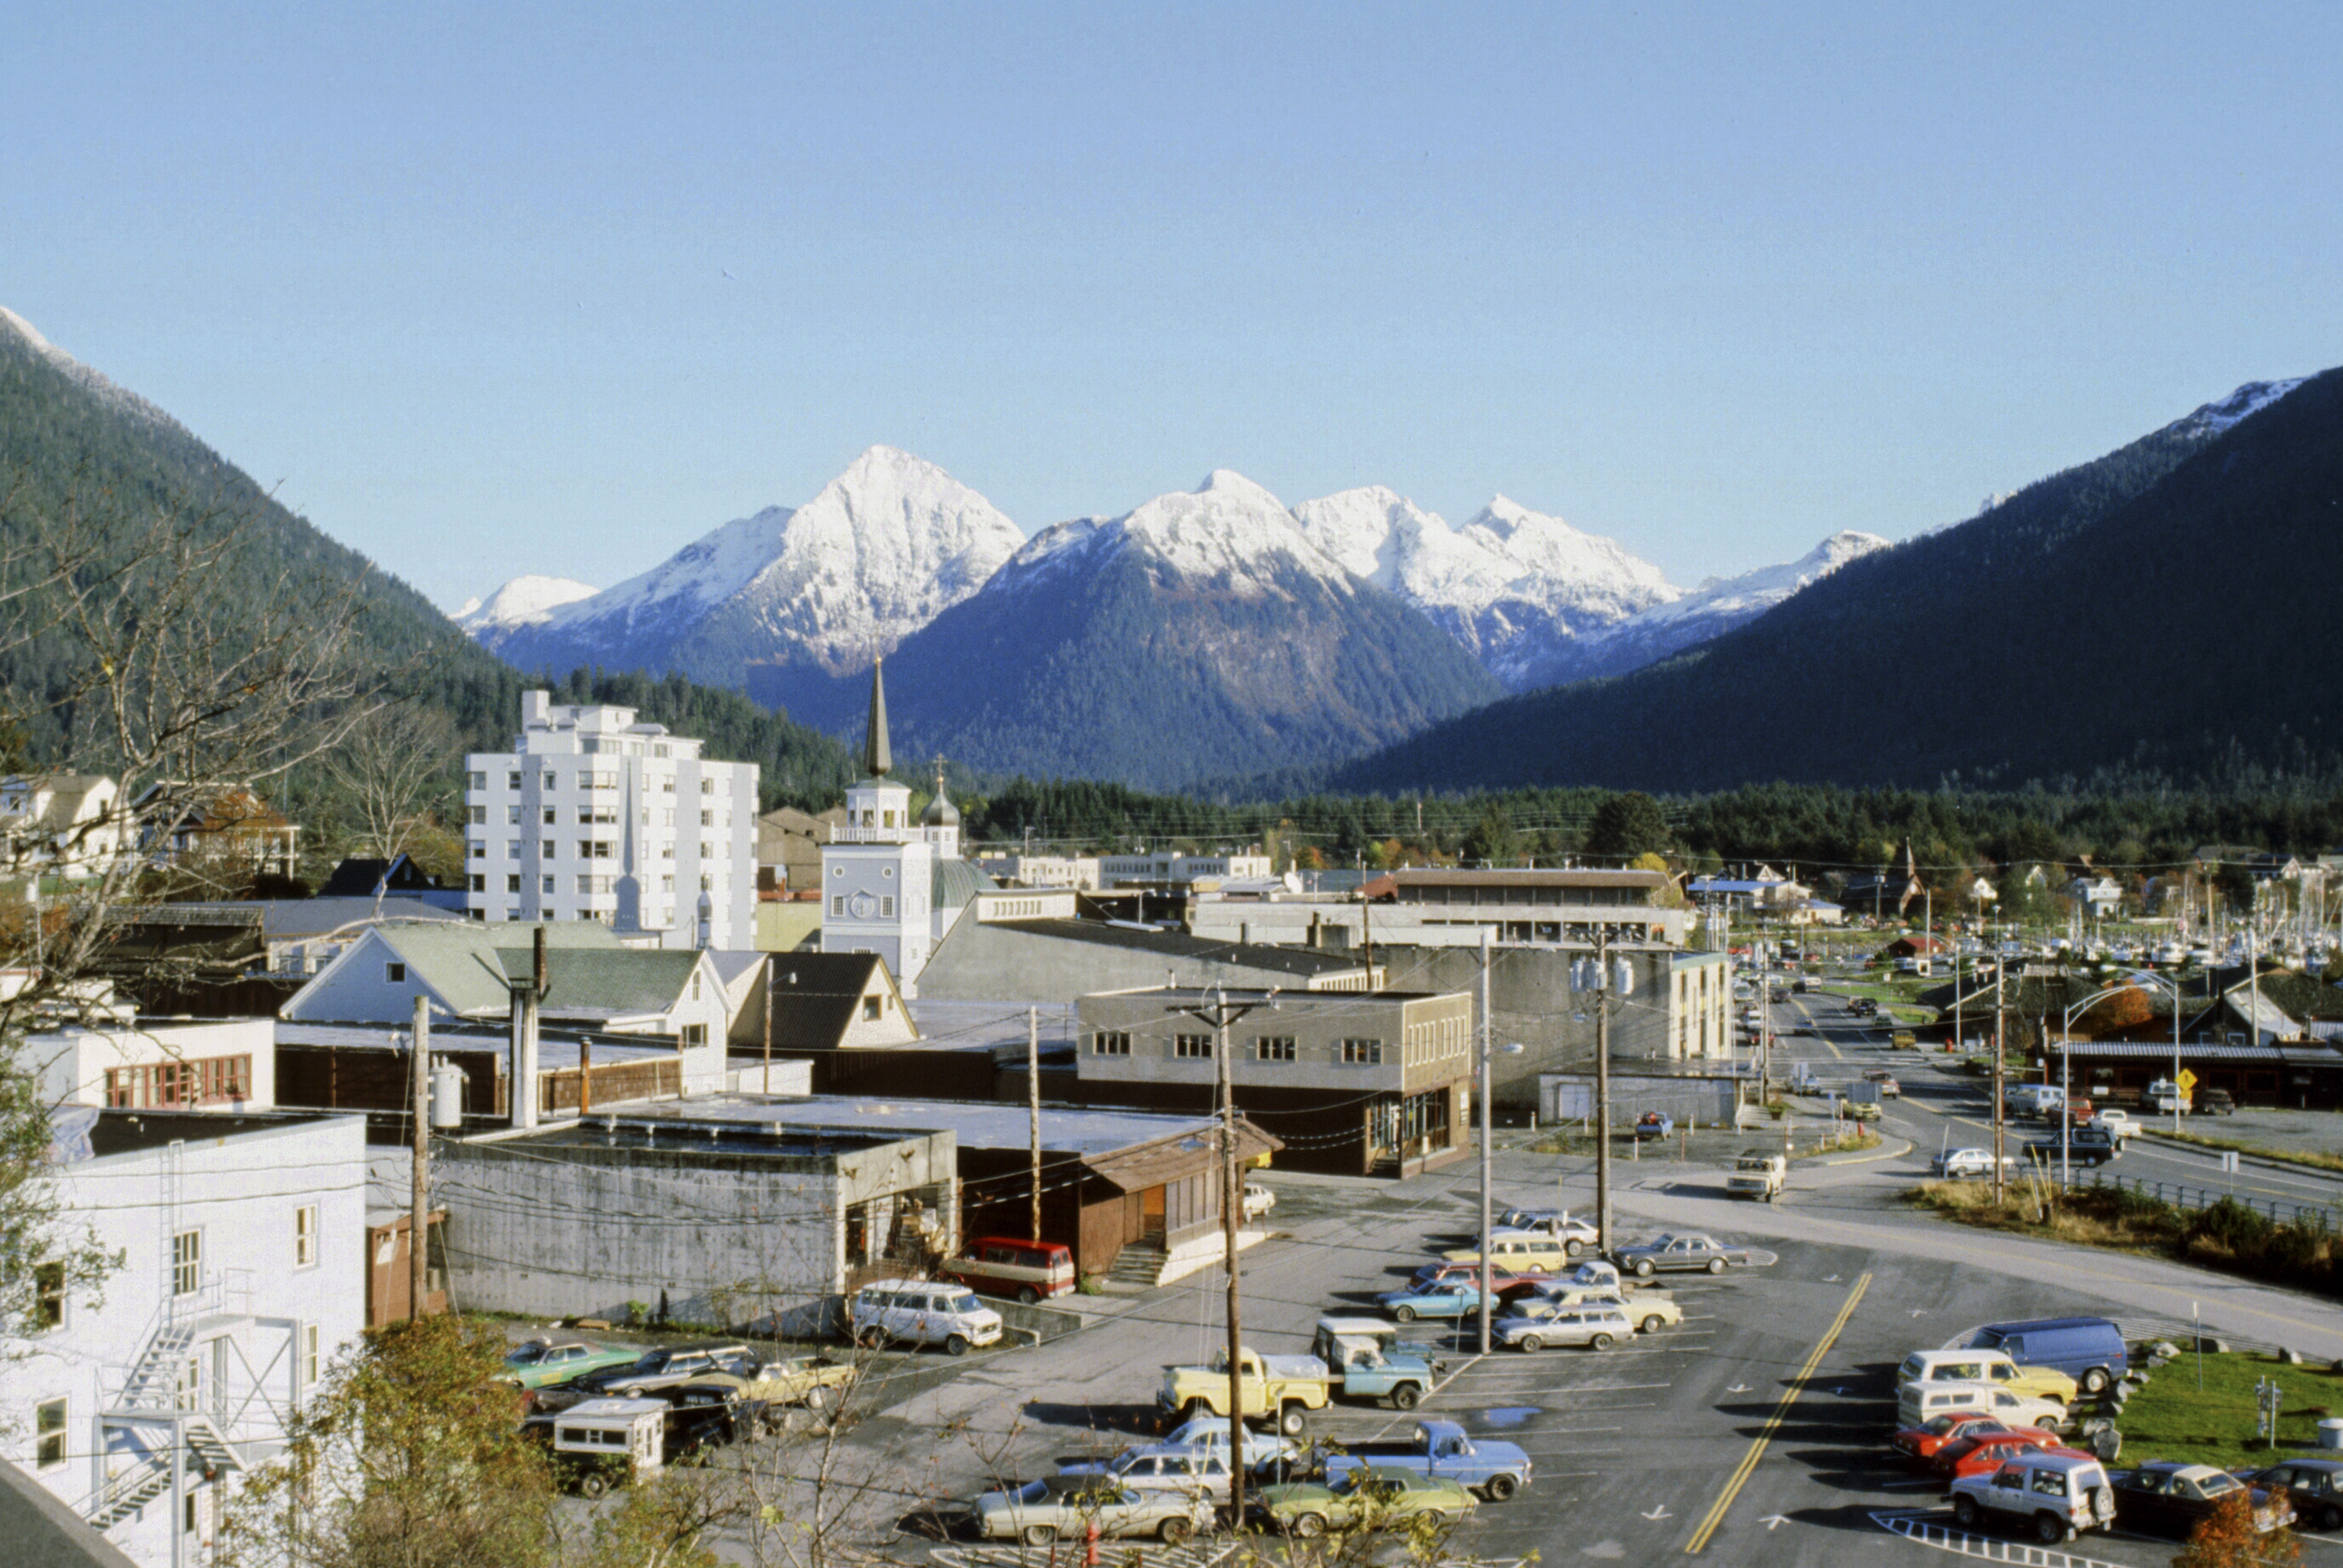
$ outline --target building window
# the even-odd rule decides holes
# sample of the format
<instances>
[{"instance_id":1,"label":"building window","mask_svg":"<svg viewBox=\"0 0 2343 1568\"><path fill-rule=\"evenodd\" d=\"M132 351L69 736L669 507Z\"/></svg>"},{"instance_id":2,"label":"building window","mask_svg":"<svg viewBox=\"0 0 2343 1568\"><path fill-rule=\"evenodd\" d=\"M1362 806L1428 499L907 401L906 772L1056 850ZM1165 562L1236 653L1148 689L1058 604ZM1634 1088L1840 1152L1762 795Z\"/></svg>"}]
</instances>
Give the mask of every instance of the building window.
<instances>
[{"instance_id":1,"label":"building window","mask_svg":"<svg viewBox=\"0 0 2343 1568\"><path fill-rule=\"evenodd\" d=\"M468 772L468 789L485 790L488 787L488 776L485 771L475 770Z\"/></svg>"},{"instance_id":2,"label":"building window","mask_svg":"<svg viewBox=\"0 0 2343 1568\"><path fill-rule=\"evenodd\" d=\"M1176 1035L1174 1041L1174 1057L1189 1059L1210 1059L1212 1055L1212 1040L1210 1035L1192 1034Z\"/></svg>"},{"instance_id":3,"label":"building window","mask_svg":"<svg viewBox=\"0 0 2343 1568\"><path fill-rule=\"evenodd\" d=\"M66 1277L65 1265L61 1261L50 1261L36 1265L34 1271L35 1284L35 1301L32 1327L37 1332L59 1328L65 1325L66 1295L65 1284Z\"/></svg>"},{"instance_id":4,"label":"building window","mask_svg":"<svg viewBox=\"0 0 2343 1568\"><path fill-rule=\"evenodd\" d=\"M712 795L714 791L714 783L711 778L703 777L699 781L699 790L702 795Z\"/></svg>"},{"instance_id":5,"label":"building window","mask_svg":"<svg viewBox=\"0 0 2343 1568\"><path fill-rule=\"evenodd\" d=\"M487 821L487 808L483 805L474 805L468 808L468 820L473 825L485 825Z\"/></svg>"},{"instance_id":6,"label":"building window","mask_svg":"<svg viewBox=\"0 0 2343 1568\"><path fill-rule=\"evenodd\" d=\"M468 858L474 859L484 859L488 858L488 843L484 840L470 840L468 846Z\"/></svg>"},{"instance_id":7,"label":"building window","mask_svg":"<svg viewBox=\"0 0 2343 1568\"><path fill-rule=\"evenodd\" d=\"M508 771L508 789L516 791L519 790L522 786L522 774L518 771Z\"/></svg>"},{"instance_id":8,"label":"building window","mask_svg":"<svg viewBox=\"0 0 2343 1568\"><path fill-rule=\"evenodd\" d=\"M202 1235L200 1230L188 1230L176 1234L172 1240L172 1276L174 1295L194 1294L201 1283L202 1260Z\"/></svg>"},{"instance_id":9,"label":"building window","mask_svg":"<svg viewBox=\"0 0 2343 1568\"><path fill-rule=\"evenodd\" d=\"M47 1469L64 1465L68 1456L67 1430L68 1413L66 1398L60 1398L38 1403L35 1408L36 1462L38 1468Z\"/></svg>"},{"instance_id":10,"label":"building window","mask_svg":"<svg viewBox=\"0 0 2343 1568\"><path fill-rule=\"evenodd\" d=\"M247 1054L231 1057L187 1059L106 1070L106 1084L107 1107L121 1109L189 1107L240 1101L250 1097L251 1059Z\"/></svg>"},{"instance_id":11,"label":"building window","mask_svg":"<svg viewBox=\"0 0 2343 1568\"><path fill-rule=\"evenodd\" d=\"M295 1264L297 1269L315 1266L317 1261L317 1207L314 1204L297 1206L295 1211Z\"/></svg>"},{"instance_id":12,"label":"building window","mask_svg":"<svg viewBox=\"0 0 2343 1568\"><path fill-rule=\"evenodd\" d=\"M1296 1041L1294 1037L1264 1037L1256 1039L1257 1060L1267 1061L1292 1061L1296 1060Z\"/></svg>"},{"instance_id":13,"label":"building window","mask_svg":"<svg viewBox=\"0 0 2343 1568\"><path fill-rule=\"evenodd\" d=\"M385 969L386 982L392 985L405 984L407 978L407 966L401 961L386 962Z\"/></svg>"},{"instance_id":14,"label":"building window","mask_svg":"<svg viewBox=\"0 0 2343 1568\"><path fill-rule=\"evenodd\" d=\"M892 896L881 898L881 919L892 920L895 917L895 900Z\"/></svg>"},{"instance_id":15,"label":"building window","mask_svg":"<svg viewBox=\"0 0 2343 1568\"><path fill-rule=\"evenodd\" d=\"M1379 1040L1346 1039L1341 1042L1341 1060L1343 1064L1357 1065L1381 1065L1383 1059L1383 1043Z\"/></svg>"},{"instance_id":16,"label":"building window","mask_svg":"<svg viewBox=\"0 0 2343 1568\"><path fill-rule=\"evenodd\" d=\"M469 876L469 890L475 892L484 892L486 889L486 874L474 873Z\"/></svg>"},{"instance_id":17,"label":"building window","mask_svg":"<svg viewBox=\"0 0 2343 1568\"><path fill-rule=\"evenodd\" d=\"M862 1017L865 1021L878 1021L880 1017L880 1000L878 997L866 996L862 1000Z\"/></svg>"},{"instance_id":18,"label":"building window","mask_svg":"<svg viewBox=\"0 0 2343 1568\"><path fill-rule=\"evenodd\" d=\"M558 825L558 810L553 808L544 808L542 813L542 826L553 827ZM552 852L550 842L548 844L548 853Z\"/></svg>"},{"instance_id":19,"label":"building window","mask_svg":"<svg viewBox=\"0 0 2343 1568\"><path fill-rule=\"evenodd\" d=\"M707 1042L707 1026L703 1024L684 1025L679 1031L679 1045L686 1047L704 1046Z\"/></svg>"},{"instance_id":20,"label":"building window","mask_svg":"<svg viewBox=\"0 0 2343 1568\"><path fill-rule=\"evenodd\" d=\"M518 894L521 890L521 877L517 874L508 874L506 879L506 891L509 894Z\"/></svg>"},{"instance_id":21,"label":"building window","mask_svg":"<svg viewBox=\"0 0 2343 1568\"><path fill-rule=\"evenodd\" d=\"M540 876L541 893L545 895L554 894L556 879L555 876L548 874Z\"/></svg>"},{"instance_id":22,"label":"building window","mask_svg":"<svg viewBox=\"0 0 2343 1568\"><path fill-rule=\"evenodd\" d=\"M833 895L831 913L833 917L843 919L846 915L846 906L847 900L845 895Z\"/></svg>"},{"instance_id":23,"label":"building window","mask_svg":"<svg viewBox=\"0 0 2343 1568\"><path fill-rule=\"evenodd\" d=\"M304 1392L315 1387L319 1381L320 1368L320 1332L318 1325L308 1323L302 1325L298 1371L299 1388Z\"/></svg>"},{"instance_id":24,"label":"building window","mask_svg":"<svg viewBox=\"0 0 2343 1568\"><path fill-rule=\"evenodd\" d=\"M1092 1034L1092 1053L1101 1056L1129 1056L1131 1052L1131 1034L1127 1031L1115 1031L1099 1030Z\"/></svg>"},{"instance_id":25,"label":"building window","mask_svg":"<svg viewBox=\"0 0 2343 1568\"><path fill-rule=\"evenodd\" d=\"M714 811L704 809L699 814L701 827L708 828L714 826Z\"/></svg>"}]
</instances>

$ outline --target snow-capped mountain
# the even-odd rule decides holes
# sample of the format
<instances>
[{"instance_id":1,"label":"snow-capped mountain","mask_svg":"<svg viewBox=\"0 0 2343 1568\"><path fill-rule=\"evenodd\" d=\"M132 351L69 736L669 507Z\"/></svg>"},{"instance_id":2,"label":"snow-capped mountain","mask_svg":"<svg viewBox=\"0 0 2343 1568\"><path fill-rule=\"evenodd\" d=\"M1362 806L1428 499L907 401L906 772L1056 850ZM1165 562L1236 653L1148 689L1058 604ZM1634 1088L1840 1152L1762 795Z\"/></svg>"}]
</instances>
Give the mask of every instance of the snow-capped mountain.
<instances>
[{"instance_id":1,"label":"snow-capped mountain","mask_svg":"<svg viewBox=\"0 0 2343 1568\"><path fill-rule=\"evenodd\" d=\"M1119 517L1080 518L1044 528L974 594L905 640L887 662L888 699L899 754L934 751L978 768L1114 779L1151 788L1173 788L1333 760L1500 695L1501 689L1462 648L1412 604L1353 573L1316 545L1276 496L1240 474L1213 472L1196 490L1160 496ZM793 709L814 721L850 725L863 688L856 677ZM779 672L750 671L751 696L779 695Z\"/></svg>"},{"instance_id":2,"label":"snow-capped mountain","mask_svg":"<svg viewBox=\"0 0 2343 1568\"><path fill-rule=\"evenodd\" d=\"M1383 487L1369 487L1299 504L1293 514L1308 537L1353 572L1388 589L1423 611L1514 690L1537 683L1536 672L1564 658L1566 650L1649 607L1668 603L1679 595L1658 568L1609 538L1584 533L1559 518L1527 508L1500 495L1461 529Z\"/></svg>"},{"instance_id":3,"label":"snow-capped mountain","mask_svg":"<svg viewBox=\"0 0 2343 1568\"><path fill-rule=\"evenodd\" d=\"M1795 561L1764 567L1730 578L1712 578L1681 597L1639 612L1561 651L1554 660L1528 671L1530 686L1544 686L1595 677L1625 673L1718 636L1754 618L1851 561L1889 547L1889 541L1869 533L1843 529Z\"/></svg>"},{"instance_id":4,"label":"snow-capped mountain","mask_svg":"<svg viewBox=\"0 0 2343 1568\"><path fill-rule=\"evenodd\" d=\"M451 617L459 628L478 639L521 626L543 624L558 607L594 596L599 590L570 578L538 575L524 575L509 580L485 599L471 597Z\"/></svg>"},{"instance_id":5,"label":"snow-capped mountain","mask_svg":"<svg viewBox=\"0 0 2343 1568\"><path fill-rule=\"evenodd\" d=\"M945 608L975 592L1024 542L1021 530L985 498L934 465L887 446L873 446L802 508L772 507L718 528L649 571L591 596L552 608L541 620L479 635L490 647L524 668L566 668L586 662L683 671L701 679L737 688L750 666L808 666L833 675L864 668Z\"/></svg>"},{"instance_id":6,"label":"snow-capped mountain","mask_svg":"<svg viewBox=\"0 0 2343 1568\"><path fill-rule=\"evenodd\" d=\"M21 316L5 307L0 307L0 341L14 339L16 347L58 370L91 395L106 408L183 438L194 439L185 427L160 407L125 388L55 346Z\"/></svg>"}]
</instances>

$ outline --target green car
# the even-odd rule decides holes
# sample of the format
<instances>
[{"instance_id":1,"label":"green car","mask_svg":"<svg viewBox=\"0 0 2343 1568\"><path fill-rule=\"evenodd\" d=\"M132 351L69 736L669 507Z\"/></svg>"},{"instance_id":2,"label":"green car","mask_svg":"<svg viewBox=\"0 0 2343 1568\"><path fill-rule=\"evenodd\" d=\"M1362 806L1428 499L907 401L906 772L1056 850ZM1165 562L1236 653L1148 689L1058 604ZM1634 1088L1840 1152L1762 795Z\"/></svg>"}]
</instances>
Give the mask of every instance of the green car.
<instances>
[{"instance_id":1,"label":"green car","mask_svg":"<svg viewBox=\"0 0 2343 1568\"><path fill-rule=\"evenodd\" d=\"M641 1352L638 1349L595 1347L580 1342L557 1342L538 1338L514 1347L505 1357L502 1380L521 1388L534 1390L560 1384L588 1372L635 1362Z\"/></svg>"},{"instance_id":2,"label":"green car","mask_svg":"<svg viewBox=\"0 0 2343 1568\"><path fill-rule=\"evenodd\" d=\"M1478 1500L1458 1482L1443 1477L1433 1477L1393 1466L1378 1465L1349 1471L1330 1484L1288 1483L1260 1488L1247 1511L1253 1523L1306 1539L1363 1524L1380 1525L1433 1513L1454 1521L1477 1507Z\"/></svg>"}]
</instances>

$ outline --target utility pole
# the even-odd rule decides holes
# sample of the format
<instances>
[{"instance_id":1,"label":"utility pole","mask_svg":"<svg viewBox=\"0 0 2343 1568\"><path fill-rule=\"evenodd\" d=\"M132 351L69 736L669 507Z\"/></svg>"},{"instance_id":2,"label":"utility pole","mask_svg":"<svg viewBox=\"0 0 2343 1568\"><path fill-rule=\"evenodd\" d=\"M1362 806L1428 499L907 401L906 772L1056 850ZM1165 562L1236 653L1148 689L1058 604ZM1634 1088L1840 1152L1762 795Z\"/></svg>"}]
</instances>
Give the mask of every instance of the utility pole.
<instances>
[{"instance_id":1,"label":"utility pole","mask_svg":"<svg viewBox=\"0 0 2343 1568\"><path fill-rule=\"evenodd\" d=\"M1992 1175L1994 1201L1997 1210L2005 1199L2005 1126L2006 1101L2004 1079L2006 1064L2004 982L2006 966L2006 955L1997 955L1993 1041L1994 1057L1992 1078Z\"/></svg>"},{"instance_id":2,"label":"utility pole","mask_svg":"<svg viewBox=\"0 0 2343 1568\"><path fill-rule=\"evenodd\" d=\"M1609 1028L1607 928L1598 928L1594 977L1595 990L1597 1138L1596 1164L1597 1204L1596 1220L1598 1256L1608 1256L1613 1248L1610 1128L1611 1104L1608 1041Z\"/></svg>"},{"instance_id":3,"label":"utility pole","mask_svg":"<svg viewBox=\"0 0 2343 1568\"><path fill-rule=\"evenodd\" d=\"M1481 966L1479 1000L1478 1080L1479 1116L1479 1234L1480 1254L1478 1322L1480 1355L1491 1353L1492 1275L1492 1189L1493 1160L1491 976L1493 930L1489 926L1481 927Z\"/></svg>"},{"instance_id":4,"label":"utility pole","mask_svg":"<svg viewBox=\"0 0 2343 1568\"><path fill-rule=\"evenodd\" d=\"M1175 1000L1168 1010L1192 1017L1212 1028L1221 1115L1222 1175L1229 1386L1228 1402L1232 1517L1242 1519L1244 1483L1242 1355L1240 1316L1239 1236L1242 1189L1237 1173L1235 1114L1229 1028L1255 1010L1276 1007L1274 989L1256 1000L1230 1003L1217 987L1212 1002L1183 1006Z\"/></svg>"},{"instance_id":5,"label":"utility pole","mask_svg":"<svg viewBox=\"0 0 2343 1568\"><path fill-rule=\"evenodd\" d=\"M1029 1006L1027 1068L1029 1093L1029 1129L1031 1147L1031 1240L1038 1243L1042 1239L1041 1099L1038 1073L1038 1008Z\"/></svg>"},{"instance_id":6,"label":"utility pole","mask_svg":"<svg viewBox=\"0 0 2343 1568\"><path fill-rule=\"evenodd\" d=\"M762 1015L762 1041L763 1056L761 1093L770 1095L770 1069L772 1055L774 994L776 978L775 955L769 954L766 959L764 980Z\"/></svg>"},{"instance_id":7,"label":"utility pole","mask_svg":"<svg viewBox=\"0 0 2343 1568\"><path fill-rule=\"evenodd\" d=\"M410 1227L410 1322L423 1316L427 1277L427 1178L429 1017L427 1000L419 993L414 1000L411 1037L412 1073L412 1156Z\"/></svg>"}]
</instances>

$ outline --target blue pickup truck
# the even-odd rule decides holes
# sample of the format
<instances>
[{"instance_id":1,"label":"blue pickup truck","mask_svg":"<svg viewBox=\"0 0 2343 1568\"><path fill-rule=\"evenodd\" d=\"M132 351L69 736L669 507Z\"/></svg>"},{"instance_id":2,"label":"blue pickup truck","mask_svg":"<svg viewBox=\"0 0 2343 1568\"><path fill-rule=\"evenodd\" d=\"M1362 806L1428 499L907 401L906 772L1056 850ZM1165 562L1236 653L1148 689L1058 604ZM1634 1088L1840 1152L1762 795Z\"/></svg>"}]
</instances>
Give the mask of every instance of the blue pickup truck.
<instances>
[{"instance_id":1,"label":"blue pickup truck","mask_svg":"<svg viewBox=\"0 0 2343 1568\"><path fill-rule=\"evenodd\" d=\"M1417 1424L1410 1440L1359 1442L1326 1458L1325 1470L1329 1485L1348 1471L1365 1466L1395 1467L1452 1481L1494 1502L1503 1502L1530 1483L1532 1465L1528 1454L1512 1442L1485 1439L1475 1442L1457 1422L1427 1420Z\"/></svg>"}]
</instances>

